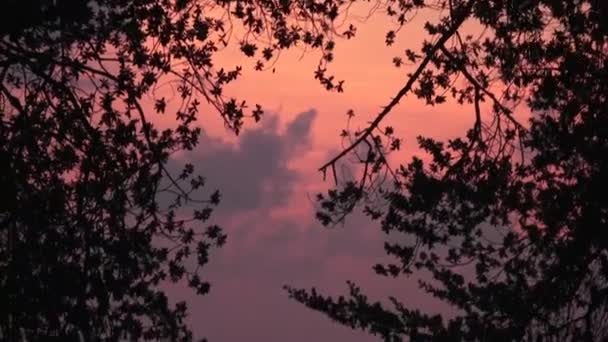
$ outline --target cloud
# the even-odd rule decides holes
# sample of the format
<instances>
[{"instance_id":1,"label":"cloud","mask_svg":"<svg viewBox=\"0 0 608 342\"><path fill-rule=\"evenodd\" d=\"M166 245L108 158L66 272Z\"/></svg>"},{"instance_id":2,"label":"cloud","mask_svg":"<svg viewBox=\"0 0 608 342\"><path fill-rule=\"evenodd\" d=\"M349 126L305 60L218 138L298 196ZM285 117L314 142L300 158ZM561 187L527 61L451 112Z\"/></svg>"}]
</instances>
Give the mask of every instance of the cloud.
<instances>
[{"instance_id":1,"label":"cloud","mask_svg":"<svg viewBox=\"0 0 608 342\"><path fill-rule=\"evenodd\" d=\"M228 244L221 249L213 251L203 275L213 284L210 294L200 298L180 286L172 290L174 298L188 301L191 313L189 320L197 336L208 337L210 341L320 341L346 340L359 342L376 341L372 336L337 325L320 313L314 312L289 299L281 287L286 284L306 288L314 286L329 294L344 294L347 290L345 280L354 280L372 295L378 295L379 299L399 291L394 287L403 285L373 275L372 266L385 256L382 247L383 236L376 222L371 222L360 214L350 216L345 226L327 230L314 220L313 209L301 189L321 188L321 175L312 171L318 162L311 151L314 141L312 131L317 112L311 110L297 115L294 120L282 126L276 116L266 116L260 127L244 131L235 145L207 135L203 135L198 149L173 162L175 170L179 163L191 162L207 180L208 189L219 188L222 194L222 203L211 218L223 227L228 235ZM292 207L310 206L300 214L292 214ZM295 162L306 167L290 167ZM282 210L288 215L274 215Z\"/></svg>"},{"instance_id":2,"label":"cloud","mask_svg":"<svg viewBox=\"0 0 608 342\"><path fill-rule=\"evenodd\" d=\"M219 188L222 195L222 203L217 212L224 214L233 213L240 213L257 209L264 210L285 202L288 198L298 177L298 173L288 167L289 160L297 158L310 147L311 135L311 126L317 113L311 110L300 114L288 125L284 132L280 132L277 116L267 116L259 128L245 131L240 137L237 146L203 134L199 144L200 148L192 153L183 157L196 166L197 170L207 179L208 188Z\"/></svg>"}]
</instances>

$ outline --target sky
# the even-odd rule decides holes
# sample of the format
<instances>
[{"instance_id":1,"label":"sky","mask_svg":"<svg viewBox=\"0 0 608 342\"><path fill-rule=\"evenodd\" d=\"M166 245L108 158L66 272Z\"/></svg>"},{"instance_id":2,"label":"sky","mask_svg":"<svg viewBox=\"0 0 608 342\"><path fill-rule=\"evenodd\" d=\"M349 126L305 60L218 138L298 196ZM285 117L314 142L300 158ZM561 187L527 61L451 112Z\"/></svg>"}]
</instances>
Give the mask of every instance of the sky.
<instances>
[{"instance_id":1,"label":"sky","mask_svg":"<svg viewBox=\"0 0 608 342\"><path fill-rule=\"evenodd\" d=\"M223 227L229 237L224 247L212 251L209 264L203 274L212 285L210 294L200 297L181 286L173 286L170 292L174 300L187 300L190 308L189 322L197 337L205 337L212 341L232 342L241 341L378 341L376 337L335 324L323 315L289 299L282 286L287 284L299 288L317 287L324 294L338 295L347 293L346 280L353 280L373 299L384 300L391 295L401 299L405 304L432 311L441 311L442 307L420 291L414 278L385 279L375 275L371 266L386 259L383 249L383 238L378 223L372 223L360 213L353 213L341 227L325 228L314 219L314 195L332 186L316 169L341 149L339 134L346 123L346 112L352 108L357 115L351 127L364 127L391 99L407 80L408 68L395 68L391 60L408 48L418 49L424 35L422 26L431 16L421 13L400 32L394 46L385 47L384 34L394 26L382 16L376 16L358 26L357 36L349 41L339 41L331 71L346 81L344 93L329 93L312 77L319 57L315 51L304 54L297 50L283 54L275 66L275 72L254 72L249 61L243 61L241 54L229 49L220 53L216 59L227 66L243 63L245 71L242 78L227 89L229 93L265 106L266 114L258 124L249 122L238 137L224 129L218 115L211 110L202 114L199 120L204 131L197 150L177 155L171 162L174 167L189 161L207 178L209 188L219 188L223 200L211 220ZM406 158L416 153L414 142L418 134L446 139L461 134L473 123L472 111L452 103L430 108L408 96L392 113L386 123L394 126L396 133L405 138L405 150L399 157Z\"/></svg>"}]
</instances>

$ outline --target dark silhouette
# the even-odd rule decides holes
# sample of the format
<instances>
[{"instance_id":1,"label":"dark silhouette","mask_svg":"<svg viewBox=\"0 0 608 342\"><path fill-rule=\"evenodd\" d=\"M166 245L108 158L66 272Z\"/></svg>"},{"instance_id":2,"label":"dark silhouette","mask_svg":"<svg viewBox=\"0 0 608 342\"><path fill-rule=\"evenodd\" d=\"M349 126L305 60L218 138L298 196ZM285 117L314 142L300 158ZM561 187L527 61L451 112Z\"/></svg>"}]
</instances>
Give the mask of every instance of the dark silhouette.
<instances>
[{"instance_id":1,"label":"dark silhouette","mask_svg":"<svg viewBox=\"0 0 608 342\"><path fill-rule=\"evenodd\" d=\"M336 16L336 8L331 3L315 5L303 3L260 1L232 2L218 0L214 5L194 0L107 0L85 1L7 0L0 7L0 339L9 341L70 340L98 341L139 340L192 340L192 333L183 321L188 309L185 303L170 304L161 286L163 282L185 282L202 295L210 289L201 274L211 248L222 245L227 239L220 228L207 222L220 197L218 192L199 192L205 181L187 164L179 175L170 173L165 166L172 153L195 147L201 129L195 126L201 101L210 103L237 134L247 116L259 121L262 110L257 104L250 112L245 102L223 96L222 88L239 77L241 68L227 69L216 66L215 53L240 29L246 34L233 36L246 57L259 58L255 67L260 70L281 51L298 43L323 50L322 68L332 47L324 45L334 34L329 25ZM175 128L160 130L155 125L153 116L175 114ZM155 87L161 82L171 84L176 98L170 103ZM318 72L328 89L334 86Z\"/></svg>"},{"instance_id":2,"label":"dark silhouette","mask_svg":"<svg viewBox=\"0 0 608 342\"><path fill-rule=\"evenodd\" d=\"M394 298L380 303L368 299L355 284L350 283L350 296L335 298L325 297L315 289L309 291L286 287L291 297L345 325L367 331L387 341L602 341L608 340L608 198L605 183L608 171L608 1L532 0L511 1L479 0L419 1L401 1L388 14L405 19L423 7L443 8L442 20L424 25L430 37L419 52L407 51L404 58L417 65L404 87L366 129L354 133L344 131L351 145L320 169L336 177L335 166L345 155L356 154L362 165L362 177L356 181L342 181L340 186L319 198L319 219L326 225L339 223L360 203L371 218L380 220L381 229L387 234L386 253L395 258L395 263L375 265L376 274L393 277L421 274L420 288L454 308L450 315L432 315L411 308ZM433 106L445 102L447 96L470 108L476 120L467 135L444 142L419 136L419 147L428 154L428 162L417 158L397 167L389 163L387 155L401 146L391 127L380 128L380 123L406 94L412 94ZM475 22L482 27L476 36L461 35L463 22ZM526 108L532 112L528 122L520 122L513 113ZM387 43L394 41L396 33L388 32ZM402 58L395 58L395 65L403 64Z\"/></svg>"}]
</instances>

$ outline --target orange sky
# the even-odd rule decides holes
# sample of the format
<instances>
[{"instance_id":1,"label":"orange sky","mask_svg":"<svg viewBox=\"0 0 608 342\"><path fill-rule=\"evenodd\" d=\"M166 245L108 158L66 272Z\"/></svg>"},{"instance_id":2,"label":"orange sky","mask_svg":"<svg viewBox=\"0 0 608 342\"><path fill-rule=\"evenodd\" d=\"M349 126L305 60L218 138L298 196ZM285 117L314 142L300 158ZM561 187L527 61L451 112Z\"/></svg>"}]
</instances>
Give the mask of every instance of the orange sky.
<instances>
[{"instance_id":1,"label":"orange sky","mask_svg":"<svg viewBox=\"0 0 608 342\"><path fill-rule=\"evenodd\" d=\"M303 111L314 109L319 113L315 127L315 146L324 150L339 147L338 135L346 122L346 110L353 109L356 113L360 128L377 113L405 83L410 67L395 68L391 62L394 56L402 56L406 47L417 51L425 35L422 27L425 21L434 19L436 12L421 12L400 32L394 45L388 48L384 42L385 32L396 27L389 19L382 15L375 15L365 22L357 24L357 34L353 40L338 39L335 60L329 67L329 71L345 81L345 93L328 93L313 76L320 55L317 50L304 53L299 48L283 51L275 66L276 72L266 71L253 71L253 60L247 60L234 44L217 54L215 58L216 65L228 67L243 65L243 76L227 88L225 93L246 99L250 104L261 103L266 111L279 114L281 122L286 123ZM423 133L433 135L453 135L462 132L471 121L471 112L457 105L447 104L440 107L430 108L412 97L407 97L389 118L390 122L400 132L407 136ZM210 134L227 138L221 122L216 113L210 111L201 116L201 124ZM359 10L351 10L351 17L364 15L367 5ZM246 129L255 129L255 124L251 123Z\"/></svg>"},{"instance_id":2,"label":"orange sky","mask_svg":"<svg viewBox=\"0 0 608 342\"><path fill-rule=\"evenodd\" d=\"M365 22L357 25L357 35L352 40L338 40L334 62L329 65L329 70L339 79L345 79L345 91L341 93L327 92L313 77L320 54L316 51L309 51L303 54L298 48L283 52L275 66L276 72L267 71L259 72L253 70L253 61L244 59L242 54L235 48L225 50L215 59L222 65L230 66L245 64L242 78L228 88L227 93L247 100L250 104L261 103L267 112L276 113L283 124L290 122L299 113L312 109L318 113L314 123L312 149L291 164L300 171L309 175L309 182L302 191L313 193L333 184L323 183L317 168L325 162L332 151L337 151L341 145L339 133L346 126L346 110L353 109L357 116L350 126L362 128L387 104L407 80L407 74L417 66L404 66L396 69L391 60L396 56L402 56L406 47L418 51L424 38L428 37L422 26L428 20L436 20L437 12L428 11L419 13L398 35L395 44L387 48L385 42L386 31L397 27L384 15L375 15ZM412 94L405 97L383 124L391 124L404 140L404 155L410 155L416 150L415 137L422 134L439 138L453 137L464 133L471 126L474 116L471 108L448 102L440 106L430 108ZM231 134L223 129L221 122L212 111L204 126L211 135L221 136L234 141ZM351 15L364 16L367 6L358 11L351 11ZM244 129L256 129L256 124L251 123ZM300 201L306 200L300 192Z\"/></svg>"},{"instance_id":3,"label":"orange sky","mask_svg":"<svg viewBox=\"0 0 608 342\"><path fill-rule=\"evenodd\" d=\"M392 58L401 55L406 48L418 51L425 33L422 29L424 22L437 16L435 12L419 13L398 35L394 46L385 47L385 32L395 27L383 16L377 15L359 26L354 40L338 40L334 60L329 69L337 78L346 80L344 93L329 93L313 78L320 53L313 51L304 54L296 49L282 53L274 72L253 72L253 61L247 61L235 46L216 55L216 64L229 68L242 64L245 69L241 78L224 91L228 94L263 105L268 115L259 123L247 122L244 132L238 138L223 128L221 119L213 109L201 114L199 122L209 136L233 143L236 149L247 150L239 144L245 133L267 129L277 141L290 140L282 133L273 131L272 118L278 119L281 132L303 113L313 109L316 113L309 134L311 138L285 160L296 180L289 183L290 191L278 204L269 205L262 203L252 210L231 213L222 220L229 234L228 245L212 257L210 279L218 285L206 298L187 297L193 304L193 323L205 318L210 321L208 337L216 336L216 340L232 341L242 340L240 333L252 340L281 340L274 321L290 317L307 317L300 320L294 318L286 322L288 331L300 331L300 340L325 340L332 335L334 340L371 341L358 333L358 340L345 328L336 328L323 315L306 313L306 309L288 300L279 287L286 283L298 286L318 285L323 290L345 292L344 281L350 279L362 282L371 293L390 295L413 293L416 282L408 279L387 283L373 275L371 267L383 253L379 227L355 216L345 228L350 230L322 231L315 219L310 198L334 184L323 181L317 168L340 148L340 131L345 127L347 110L353 109L357 115L351 127L363 128L391 99L406 82L408 67L394 68ZM383 124L390 124L405 141L402 156L416 153L415 136L422 135L443 139L460 135L470 128L474 118L472 108L449 102L440 106L430 107L409 94L394 110ZM241 332L223 330L221 323L233 319ZM431 302L426 296L416 296L408 301L416 306ZM272 183L275 178L258 181L270 190L281 185ZM256 305L270 305L274 303L277 307L256 311ZM246 176L249 165L235 165ZM475 33L476 25L472 22L465 29ZM224 305L224 312L219 314L212 308ZM231 199L228 195L222 205L231 206ZM239 190L232 198L248 195ZM238 303L238 308L231 308L227 301ZM220 173L221 177L231 177L231 173ZM209 160L202 158L198 162L209 164Z\"/></svg>"}]
</instances>

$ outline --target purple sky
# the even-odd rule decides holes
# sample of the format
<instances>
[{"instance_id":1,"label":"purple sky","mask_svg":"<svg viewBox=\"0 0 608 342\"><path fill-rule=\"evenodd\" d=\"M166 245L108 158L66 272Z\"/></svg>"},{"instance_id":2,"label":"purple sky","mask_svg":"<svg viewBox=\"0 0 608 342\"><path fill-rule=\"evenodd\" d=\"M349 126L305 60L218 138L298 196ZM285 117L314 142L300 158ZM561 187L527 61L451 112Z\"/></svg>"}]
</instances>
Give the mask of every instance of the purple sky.
<instances>
[{"instance_id":1,"label":"purple sky","mask_svg":"<svg viewBox=\"0 0 608 342\"><path fill-rule=\"evenodd\" d=\"M347 294L346 280L353 280L374 299L383 300L392 294L415 306L432 307L427 298L424 302L414 280L402 279L386 279L376 276L370 267L386 258L382 249L382 235L377 223L370 222L360 214L351 215L346 225L330 229L324 228L315 220L312 199L320 185L329 186L315 170L315 165L292 167L311 150L311 130L317 115L315 110L299 113L292 121L281 127L277 116L269 115L257 126L241 135L236 145L204 135L197 150L180 158L180 162L189 161L209 180L208 190L219 188L222 193L222 202L213 217L214 223L219 223L228 233L228 243L221 249L213 251L204 275L213 284L208 296L198 297L185 288L175 287L169 291L175 299L188 301L190 308L190 324L198 337L205 337L212 341L350 341L359 342L379 340L373 336L344 327L290 299L282 288L285 284L305 288L316 287L326 294Z\"/></svg>"},{"instance_id":2,"label":"purple sky","mask_svg":"<svg viewBox=\"0 0 608 342\"><path fill-rule=\"evenodd\" d=\"M392 295L408 306L437 312L442 306L417 288L417 279L385 279L374 274L373 265L387 260L383 248L384 237L377 222L371 222L358 213L351 215L344 226L326 229L315 220L312 198L333 184L324 181L317 168L332 157L340 147L339 133L345 126L347 109L354 109L357 115L351 129L364 127L402 86L413 65L396 69L390 61L407 48L417 49L426 35L422 27L426 20L437 20L437 13L422 12L408 24L407 31L390 48L384 44L387 27L386 17L376 16L361 24L356 39L340 42L335 52L337 62L331 66L338 78L346 78L346 91L340 94L328 92L312 77L320 57L313 53L306 54L296 49L283 54L275 66L277 73L252 71L245 65L243 78L231 86L228 92L244 98L250 103L261 103L269 113L257 124L249 123L238 139L222 130L222 122L212 110L201 117L202 127L210 134L204 134L196 151L179 157L179 163L190 162L207 178L209 191L218 188L222 194L222 203L211 219L222 226L228 234L228 242L221 250L213 250L204 274L213 286L209 295L198 297L181 287L171 291L175 299L187 300L190 308L190 323L198 337L207 337L211 342L262 341L379 341L376 337L335 324L325 316L289 299L282 286L286 284L300 288L316 287L321 293L335 295L347 294L346 280L354 281L372 300L385 300ZM426 106L423 101L407 98L384 122L393 126L398 134L406 138L400 159L416 153L415 136L422 133L441 138L466 132L474 118L468 108L449 102L437 109ZM244 63L240 52L227 49L216 57L227 67ZM365 14L370 9L363 4L359 14Z\"/></svg>"}]
</instances>

